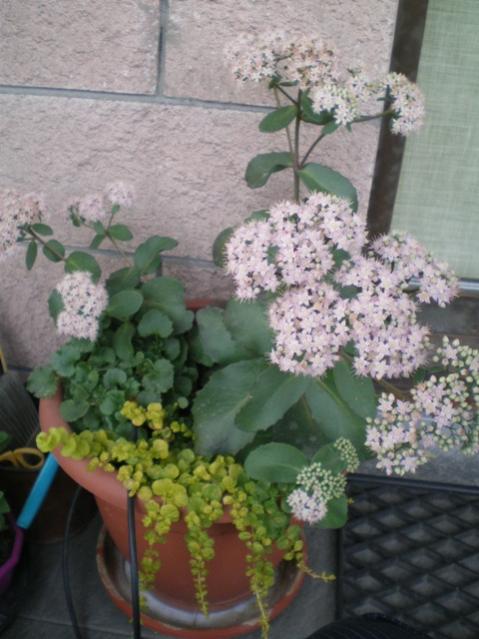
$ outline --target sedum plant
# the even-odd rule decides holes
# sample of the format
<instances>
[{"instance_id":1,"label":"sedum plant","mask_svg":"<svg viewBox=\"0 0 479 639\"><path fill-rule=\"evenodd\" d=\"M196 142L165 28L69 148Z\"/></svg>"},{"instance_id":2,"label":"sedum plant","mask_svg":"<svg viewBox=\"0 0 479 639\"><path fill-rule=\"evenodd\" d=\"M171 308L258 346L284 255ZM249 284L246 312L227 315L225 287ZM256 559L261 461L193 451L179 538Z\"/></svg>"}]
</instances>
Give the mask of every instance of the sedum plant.
<instances>
[{"instance_id":1,"label":"sedum plant","mask_svg":"<svg viewBox=\"0 0 479 639\"><path fill-rule=\"evenodd\" d=\"M154 543L164 540L172 524L184 516L199 607L207 612L206 570L214 549L206 531L228 509L248 552L251 588L257 597L265 636L268 625L265 601L275 573L268 557L273 545L307 572L298 520L322 528L339 528L347 519L346 473L354 471L362 460L374 454L385 472L412 472L438 448L458 447L468 454L478 452L478 352L446 341L432 361L428 330L417 317L419 303L448 304L458 291L455 275L409 235L394 234L370 239L355 187L344 175L313 159L325 137L343 131L346 137L364 122L385 117L395 134L408 134L421 126L425 107L419 89L399 73L370 78L366 69L344 67L333 48L319 40L273 34L243 37L227 51L237 80L266 83L278 106L259 123L262 133L285 131L285 150L258 154L247 166L245 180L251 188L263 187L273 174L287 172L292 176L292 198L251 214L243 223L220 233L212 248L215 261L226 268L235 285L235 296L220 307L208 306L194 312L187 307L181 282L161 274L162 255L176 246L174 239L156 235L132 249L132 232L118 217L135 202L132 188L120 182L107 186L105 191L72 200L67 211L72 224L92 232L90 248L96 250L108 243L125 260L125 266L105 276L91 251L66 250L43 219L41 199L6 191L0 197L0 254L9 254L19 242L26 247L26 266L31 270L39 254L63 267L65 273L49 297L49 309L59 333L68 339L46 365L31 373L28 388L39 397L51 396L62 386L61 411L74 433L55 428L38 439L42 450L60 449L62 453L114 473L129 492L143 500L149 550L143 559L143 584L147 587L159 565ZM412 377L413 387L409 393L397 387L396 377ZM304 128L316 133L304 151L301 136Z\"/></svg>"}]
</instances>

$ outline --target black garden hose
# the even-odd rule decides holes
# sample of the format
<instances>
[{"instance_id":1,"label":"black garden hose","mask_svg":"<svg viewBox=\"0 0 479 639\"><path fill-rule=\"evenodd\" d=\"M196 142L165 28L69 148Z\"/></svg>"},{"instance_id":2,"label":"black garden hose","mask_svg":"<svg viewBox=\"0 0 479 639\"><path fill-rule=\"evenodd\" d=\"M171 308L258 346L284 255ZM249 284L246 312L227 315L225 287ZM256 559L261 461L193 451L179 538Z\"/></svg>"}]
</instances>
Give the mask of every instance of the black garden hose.
<instances>
[{"instance_id":1,"label":"black garden hose","mask_svg":"<svg viewBox=\"0 0 479 639\"><path fill-rule=\"evenodd\" d=\"M68 513L65 528L62 550L62 571L64 591L66 603L71 622L71 626L76 639L82 639L82 635L80 629L74 605L70 582L69 567L69 540L71 525L77 502L80 494L82 490L82 486L77 486Z\"/></svg>"},{"instance_id":2,"label":"black garden hose","mask_svg":"<svg viewBox=\"0 0 479 639\"><path fill-rule=\"evenodd\" d=\"M130 573L132 606L133 618L133 639L142 639L141 635L138 568L135 520L135 497L127 496L128 525L129 539L130 563ZM69 540L73 516L82 487L78 486L75 492L68 512L63 542L62 555L62 570L65 598L72 629L76 639L83 639L75 609L71 588L69 570Z\"/></svg>"},{"instance_id":3,"label":"black garden hose","mask_svg":"<svg viewBox=\"0 0 479 639\"><path fill-rule=\"evenodd\" d=\"M136 500L135 496L127 496L128 525L129 543L130 567L130 576L131 596L133 620L133 635L134 639L141 639L140 609L139 592L138 562L137 555L135 516L135 506Z\"/></svg>"}]
</instances>

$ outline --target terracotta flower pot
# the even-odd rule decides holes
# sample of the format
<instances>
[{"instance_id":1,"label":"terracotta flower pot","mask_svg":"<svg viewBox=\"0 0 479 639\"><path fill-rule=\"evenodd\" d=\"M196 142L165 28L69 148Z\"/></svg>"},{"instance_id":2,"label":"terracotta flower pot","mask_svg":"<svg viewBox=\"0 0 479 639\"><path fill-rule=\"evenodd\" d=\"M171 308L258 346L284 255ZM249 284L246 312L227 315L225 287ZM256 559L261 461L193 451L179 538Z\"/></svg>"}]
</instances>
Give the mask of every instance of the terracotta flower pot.
<instances>
[{"instance_id":1,"label":"terracotta flower pot","mask_svg":"<svg viewBox=\"0 0 479 639\"><path fill-rule=\"evenodd\" d=\"M246 547L238 537L237 532L226 512L222 519L209 529L209 534L214 541L215 556L208 564L208 575L207 579L208 597L211 610L226 608L246 598L252 597L246 575ZM128 559L127 496L124 488L114 475L101 470L89 471L86 460L78 461L62 457L57 451L55 455L61 467L77 482L94 495L107 530L115 545L124 557ZM176 607L193 610L197 608L189 563L189 555L185 541L186 525L181 521L173 526L164 544L159 545L161 564L155 583L155 594L165 601ZM41 400L39 412L41 428L45 431L52 427L69 427L60 415L60 393L54 397ZM138 499L136 524L137 530L138 556L141 557L146 548L144 537L145 530L141 522L142 506ZM277 565L281 560L281 552L275 551L270 559Z\"/></svg>"}]
</instances>

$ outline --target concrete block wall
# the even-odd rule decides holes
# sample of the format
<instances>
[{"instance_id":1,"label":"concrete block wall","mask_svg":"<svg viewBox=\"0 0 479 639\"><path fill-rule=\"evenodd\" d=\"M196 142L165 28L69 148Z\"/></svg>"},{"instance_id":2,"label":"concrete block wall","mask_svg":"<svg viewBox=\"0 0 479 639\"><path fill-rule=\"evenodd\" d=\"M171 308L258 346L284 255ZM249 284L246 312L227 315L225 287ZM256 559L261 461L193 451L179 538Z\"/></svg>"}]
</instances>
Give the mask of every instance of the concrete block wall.
<instances>
[{"instance_id":1,"label":"concrete block wall","mask_svg":"<svg viewBox=\"0 0 479 639\"><path fill-rule=\"evenodd\" d=\"M284 149L283 133L261 135L256 126L270 107L267 92L236 84L224 65L223 47L241 31L289 28L298 33L315 33L338 44L347 60L361 59L381 71L388 68L398 0L139 0L1 0L0 5L0 186L45 193L50 220L68 246L83 246L87 238L73 234L63 210L68 197L101 189L108 182L118 178L134 183L138 196L129 220L138 242L153 232L173 235L181 244L167 260L166 271L183 279L191 296L223 296L231 287L226 277L213 266L210 255L211 242L222 228L238 222L251 212L291 195L291 183L284 173L273 176L265 189L249 190L243 179L246 164L256 153ZM28 368L45 361L57 341L46 308L47 294L61 277L61 269L44 261L26 281L22 254L0 264L0 342L13 366ZM359 189L361 211L367 208L378 138L378 124L370 123L327 139L316 158L347 175ZM117 266L115 258L104 252L99 259L113 269Z\"/></svg>"}]
</instances>

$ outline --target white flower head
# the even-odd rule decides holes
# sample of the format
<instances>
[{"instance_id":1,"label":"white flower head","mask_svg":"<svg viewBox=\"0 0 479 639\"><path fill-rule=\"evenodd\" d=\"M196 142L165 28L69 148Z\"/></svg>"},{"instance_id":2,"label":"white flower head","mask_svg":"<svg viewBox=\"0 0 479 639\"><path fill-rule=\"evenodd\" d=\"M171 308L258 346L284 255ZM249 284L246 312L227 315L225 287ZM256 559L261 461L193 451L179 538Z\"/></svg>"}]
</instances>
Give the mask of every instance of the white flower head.
<instances>
[{"instance_id":1,"label":"white flower head","mask_svg":"<svg viewBox=\"0 0 479 639\"><path fill-rule=\"evenodd\" d=\"M412 132L417 131L423 124L425 112L424 96L418 86L409 80L405 75L398 73L390 73L386 76L383 87L388 91L391 102L391 107L395 113L391 122L391 129L395 134L407 135Z\"/></svg>"},{"instance_id":2,"label":"white flower head","mask_svg":"<svg viewBox=\"0 0 479 639\"><path fill-rule=\"evenodd\" d=\"M299 88L306 90L332 80L336 77L337 72L336 53L333 47L314 36L297 36L280 32L269 32L257 35L251 34L243 34L226 48L225 53L226 58L231 64L234 77L239 80L257 82L277 78L285 81L297 83Z\"/></svg>"},{"instance_id":3,"label":"white flower head","mask_svg":"<svg viewBox=\"0 0 479 639\"><path fill-rule=\"evenodd\" d=\"M291 492L287 499L287 502L296 518L302 521L312 524L319 522L327 515L327 507L326 503L319 494L314 493L310 494L301 488L297 488Z\"/></svg>"},{"instance_id":4,"label":"white flower head","mask_svg":"<svg viewBox=\"0 0 479 639\"><path fill-rule=\"evenodd\" d=\"M89 273L80 271L65 275L56 288L63 300L63 308L57 319L57 329L59 334L71 337L83 338L95 341L98 334L100 316L108 304L108 295L104 284L94 284Z\"/></svg>"},{"instance_id":5,"label":"white flower head","mask_svg":"<svg viewBox=\"0 0 479 639\"><path fill-rule=\"evenodd\" d=\"M119 205L126 208L130 208L133 204L135 199L135 190L133 186L122 181L116 181L109 184L105 187L104 195L107 202L111 205Z\"/></svg>"},{"instance_id":6,"label":"white flower head","mask_svg":"<svg viewBox=\"0 0 479 639\"><path fill-rule=\"evenodd\" d=\"M83 196L78 202L78 214L84 221L92 223L105 220L109 214L104 203L104 198L102 193L94 193Z\"/></svg>"}]
</instances>

